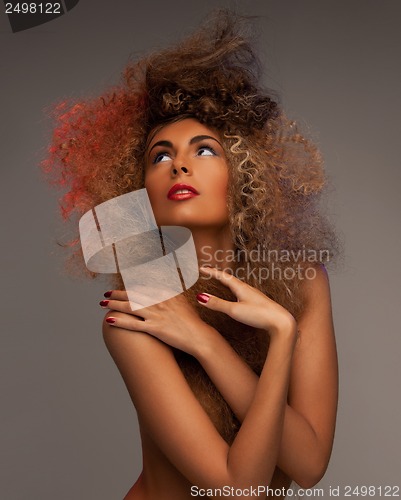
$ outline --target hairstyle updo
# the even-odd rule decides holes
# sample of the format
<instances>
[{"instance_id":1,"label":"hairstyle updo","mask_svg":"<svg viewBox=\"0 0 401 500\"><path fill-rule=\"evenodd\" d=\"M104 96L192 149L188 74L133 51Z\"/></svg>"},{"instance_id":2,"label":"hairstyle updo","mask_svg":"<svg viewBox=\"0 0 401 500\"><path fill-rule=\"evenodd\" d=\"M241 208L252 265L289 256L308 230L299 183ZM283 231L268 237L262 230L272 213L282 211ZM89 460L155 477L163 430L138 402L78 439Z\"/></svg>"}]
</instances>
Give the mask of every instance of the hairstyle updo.
<instances>
[{"instance_id":1,"label":"hairstyle updo","mask_svg":"<svg viewBox=\"0 0 401 500\"><path fill-rule=\"evenodd\" d=\"M232 133L252 134L255 129L262 129L268 120L276 118L279 113L277 104L270 94L261 93L259 82L259 68L258 61L250 44L240 33L240 20L227 13L221 12L215 19L214 24L206 26L177 47L154 54L147 60L145 72L145 83L148 100L148 118L150 128L180 115L189 115L209 126ZM136 68L128 68L126 76L135 80Z\"/></svg>"}]
</instances>

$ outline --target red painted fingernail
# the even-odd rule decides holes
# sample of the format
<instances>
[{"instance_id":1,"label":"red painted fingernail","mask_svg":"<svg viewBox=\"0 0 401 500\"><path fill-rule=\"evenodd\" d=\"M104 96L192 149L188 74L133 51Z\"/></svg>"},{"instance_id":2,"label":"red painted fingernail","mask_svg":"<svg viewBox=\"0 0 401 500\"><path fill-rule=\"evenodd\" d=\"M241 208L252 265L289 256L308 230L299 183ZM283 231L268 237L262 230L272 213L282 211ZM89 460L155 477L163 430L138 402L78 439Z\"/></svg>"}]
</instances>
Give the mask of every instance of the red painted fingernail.
<instances>
[{"instance_id":1,"label":"red painted fingernail","mask_svg":"<svg viewBox=\"0 0 401 500\"><path fill-rule=\"evenodd\" d=\"M109 298L111 297L112 293L112 291L108 291L104 293L104 297Z\"/></svg>"},{"instance_id":2,"label":"red painted fingernail","mask_svg":"<svg viewBox=\"0 0 401 500\"><path fill-rule=\"evenodd\" d=\"M196 295L197 300L202 303L207 303L209 301L210 297L209 295L202 293Z\"/></svg>"},{"instance_id":3,"label":"red painted fingernail","mask_svg":"<svg viewBox=\"0 0 401 500\"><path fill-rule=\"evenodd\" d=\"M116 319L112 317L108 317L107 319L106 317L106 322L110 324L114 324L116 321Z\"/></svg>"},{"instance_id":4,"label":"red painted fingernail","mask_svg":"<svg viewBox=\"0 0 401 500\"><path fill-rule=\"evenodd\" d=\"M108 305L109 301L107 300L103 300L99 302L99 305L103 307L106 307Z\"/></svg>"}]
</instances>

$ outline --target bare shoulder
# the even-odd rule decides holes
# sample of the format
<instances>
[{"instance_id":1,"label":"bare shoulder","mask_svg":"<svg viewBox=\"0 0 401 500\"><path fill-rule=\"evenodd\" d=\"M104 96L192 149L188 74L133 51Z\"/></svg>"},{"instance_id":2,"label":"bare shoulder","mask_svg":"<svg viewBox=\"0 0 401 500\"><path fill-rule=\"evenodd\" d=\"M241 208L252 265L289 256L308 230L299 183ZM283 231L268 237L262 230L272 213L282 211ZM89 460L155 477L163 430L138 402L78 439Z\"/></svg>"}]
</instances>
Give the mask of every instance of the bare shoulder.
<instances>
[{"instance_id":1,"label":"bare shoulder","mask_svg":"<svg viewBox=\"0 0 401 500\"><path fill-rule=\"evenodd\" d=\"M298 326L302 337L308 336L312 337L316 335L325 335L328 337L334 337L334 330L332 314L331 294L328 274L326 268L322 265L312 267L313 273L309 272L309 278L302 281L302 288L304 304L303 311L298 321Z\"/></svg>"},{"instance_id":2,"label":"bare shoulder","mask_svg":"<svg viewBox=\"0 0 401 500\"><path fill-rule=\"evenodd\" d=\"M324 265L318 265L309 268L308 278L305 278L302 282L302 286L304 294L305 302L305 309L307 310L311 305L311 303L315 303L323 300L325 301L330 300L330 291L329 278L328 273Z\"/></svg>"},{"instance_id":3,"label":"bare shoulder","mask_svg":"<svg viewBox=\"0 0 401 500\"><path fill-rule=\"evenodd\" d=\"M157 339L143 332L128 330L110 325L104 320L109 316L117 317L125 315L116 311L110 311L105 315L102 327L104 341L107 348L123 377L129 391L135 384L135 375L141 375L155 365L161 364L167 370L170 363L176 364L171 348Z\"/></svg>"}]
</instances>

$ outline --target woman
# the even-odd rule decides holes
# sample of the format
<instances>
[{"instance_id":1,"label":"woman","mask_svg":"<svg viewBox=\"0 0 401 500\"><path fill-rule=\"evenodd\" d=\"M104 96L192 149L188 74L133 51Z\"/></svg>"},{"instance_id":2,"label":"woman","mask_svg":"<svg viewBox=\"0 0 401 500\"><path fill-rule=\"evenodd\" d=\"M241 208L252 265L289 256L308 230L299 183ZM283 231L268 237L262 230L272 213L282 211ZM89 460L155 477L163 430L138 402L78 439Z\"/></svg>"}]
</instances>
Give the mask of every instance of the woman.
<instances>
[{"instance_id":1,"label":"woman","mask_svg":"<svg viewBox=\"0 0 401 500\"><path fill-rule=\"evenodd\" d=\"M332 256L336 239L316 206L324 184L321 160L315 148L298 133L294 124L287 121L273 98L260 88L255 54L246 38L240 34L241 21L225 11L179 46L153 54L127 69L123 86L97 100L79 103L67 110L62 106L46 168L61 167L61 180L72 185L64 200L64 215L79 214L106 200L145 186L158 226L185 226L191 230L197 253L201 275L195 286L175 298L132 312L121 284L108 292L99 305L108 309L103 326L104 340L122 376L138 413L143 449L143 472L125 499L188 499L201 494L217 498L228 491L234 496L273 496L266 488L288 488L292 480L307 489L320 481L327 467L332 448L337 404L337 362L327 275L323 266Z\"/></svg>"}]
</instances>

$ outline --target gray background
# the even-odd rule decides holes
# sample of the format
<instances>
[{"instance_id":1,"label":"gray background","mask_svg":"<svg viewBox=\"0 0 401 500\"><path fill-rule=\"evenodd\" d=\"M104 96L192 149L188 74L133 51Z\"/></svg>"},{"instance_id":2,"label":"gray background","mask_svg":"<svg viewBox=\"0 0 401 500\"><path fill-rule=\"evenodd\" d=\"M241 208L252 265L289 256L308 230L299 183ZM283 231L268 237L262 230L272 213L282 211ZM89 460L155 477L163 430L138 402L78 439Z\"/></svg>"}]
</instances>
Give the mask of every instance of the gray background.
<instances>
[{"instance_id":1,"label":"gray background","mask_svg":"<svg viewBox=\"0 0 401 500\"><path fill-rule=\"evenodd\" d=\"M50 130L42 110L61 98L91 95L116 82L131 52L139 55L191 31L212 7L234 5L226 1L191 2L180 0L138 2L81 0L76 8L53 22L12 35L6 16L0 13L1 134L1 329L1 433L0 498L7 500L35 499L46 500L121 499L139 474L141 460L135 412L119 374L104 346L100 331L101 311L98 304L106 285L76 281L62 274L62 255L54 241L64 232L56 213L57 195L43 183L37 169ZM400 250L400 169L399 165L400 103L400 1L358 0L262 0L236 3L240 12L259 16L260 47L266 68L266 81L280 92L289 115L306 123L322 150L333 186L330 208L345 243L344 264L331 278L341 377L341 390L335 443L329 470L320 485L329 497L329 486L400 485L400 370L398 362L401 347L399 314Z\"/></svg>"}]
</instances>

